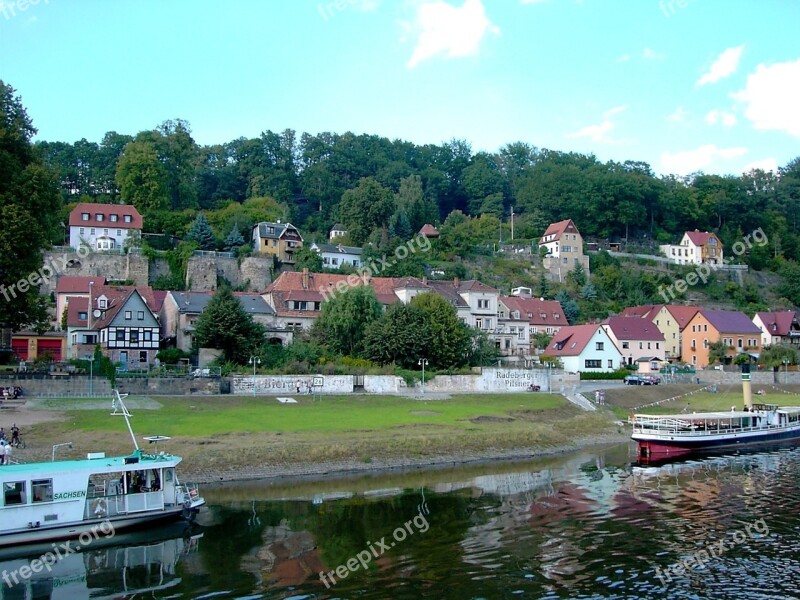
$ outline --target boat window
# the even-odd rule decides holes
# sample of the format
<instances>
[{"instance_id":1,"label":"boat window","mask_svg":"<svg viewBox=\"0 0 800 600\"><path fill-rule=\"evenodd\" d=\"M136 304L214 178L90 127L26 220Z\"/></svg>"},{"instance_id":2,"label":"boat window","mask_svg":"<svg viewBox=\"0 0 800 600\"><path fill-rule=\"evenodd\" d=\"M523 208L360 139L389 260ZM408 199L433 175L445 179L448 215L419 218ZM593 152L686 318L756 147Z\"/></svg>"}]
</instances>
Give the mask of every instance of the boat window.
<instances>
[{"instance_id":1,"label":"boat window","mask_svg":"<svg viewBox=\"0 0 800 600\"><path fill-rule=\"evenodd\" d=\"M4 506L26 504L25 487L25 482L6 482L3 487L4 495Z\"/></svg>"},{"instance_id":2,"label":"boat window","mask_svg":"<svg viewBox=\"0 0 800 600\"><path fill-rule=\"evenodd\" d=\"M33 503L44 502L51 502L53 499L53 488L52 479L46 479L42 480L33 480L31 483L33 499Z\"/></svg>"}]
</instances>

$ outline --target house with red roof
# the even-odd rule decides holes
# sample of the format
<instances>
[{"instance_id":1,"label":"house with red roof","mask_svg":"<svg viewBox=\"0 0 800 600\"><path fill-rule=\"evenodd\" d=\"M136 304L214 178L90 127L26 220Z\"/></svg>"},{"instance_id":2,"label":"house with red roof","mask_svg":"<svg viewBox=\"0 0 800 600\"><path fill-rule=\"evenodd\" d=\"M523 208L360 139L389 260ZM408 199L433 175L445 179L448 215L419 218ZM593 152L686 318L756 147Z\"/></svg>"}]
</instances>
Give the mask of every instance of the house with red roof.
<instances>
[{"instance_id":1,"label":"house with red roof","mask_svg":"<svg viewBox=\"0 0 800 600\"><path fill-rule=\"evenodd\" d=\"M753 318L753 323L761 330L762 334L761 342L763 347L771 345L780 345L789 344L796 345L800 344L800 324L798 320L797 312L792 310L776 312L758 312Z\"/></svg>"},{"instance_id":2,"label":"house with red roof","mask_svg":"<svg viewBox=\"0 0 800 600\"><path fill-rule=\"evenodd\" d=\"M645 362L663 362L665 358L665 342L663 334L654 323L645 318L617 316L608 318L602 325L622 355L623 361L629 365L638 363L643 359L649 359Z\"/></svg>"},{"instance_id":3,"label":"house with red roof","mask_svg":"<svg viewBox=\"0 0 800 600\"><path fill-rule=\"evenodd\" d=\"M419 233L424 236L430 239L440 238L440 233L432 224L426 224L420 229Z\"/></svg>"},{"instance_id":4,"label":"house with red roof","mask_svg":"<svg viewBox=\"0 0 800 600\"><path fill-rule=\"evenodd\" d=\"M513 296L498 296L498 337L501 345L500 349L503 355L528 356L537 353L533 339L539 333L551 336L559 332L561 328L568 325L563 309L558 301L512 295Z\"/></svg>"},{"instance_id":5,"label":"house with red roof","mask_svg":"<svg viewBox=\"0 0 800 600\"><path fill-rule=\"evenodd\" d=\"M746 353L756 359L761 353L761 340L762 332L747 315L739 311L728 311L700 309L690 321L683 331L682 342L682 360L702 369L710 365L709 350L710 344L720 341L726 346L726 358L730 360L739 354Z\"/></svg>"},{"instance_id":6,"label":"house with red roof","mask_svg":"<svg viewBox=\"0 0 800 600\"><path fill-rule=\"evenodd\" d=\"M630 307L623 310L620 316L625 317L638 317L646 319L655 324L664 336L665 356L666 360L676 361L681 359L682 345L682 333L686 326L698 311L698 307L681 305L669 305L659 304Z\"/></svg>"},{"instance_id":7,"label":"house with red roof","mask_svg":"<svg viewBox=\"0 0 800 600\"><path fill-rule=\"evenodd\" d=\"M577 263L582 265L587 277L589 276L589 257L584 254L582 237L571 218L563 221L551 223L539 241L539 249L545 248L547 253L543 260L543 265L552 280L562 282L570 271L574 270Z\"/></svg>"},{"instance_id":8,"label":"house with red roof","mask_svg":"<svg viewBox=\"0 0 800 600\"><path fill-rule=\"evenodd\" d=\"M623 366L623 358L617 347L609 336L605 328L596 324L562 327L554 337L544 353L559 359L567 372L611 372Z\"/></svg>"},{"instance_id":9,"label":"house with red roof","mask_svg":"<svg viewBox=\"0 0 800 600\"><path fill-rule=\"evenodd\" d=\"M70 246L76 250L83 246L87 246L94 251L111 250L124 247L126 241L133 234L141 234L143 223L142 217L135 207L131 205L87 203L81 202L76 205L69 215L69 232Z\"/></svg>"},{"instance_id":10,"label":"house with red roof","mask_svg":"<svg viewBox=\"0 0 800 600\"><path fill-rule=\"evenodd\" d=\"M697 229L684 233L679 245L663 245L659 246L660 251L675 264L694 265L706 264L713 265L722 265L724 260L722 243L716 234L709 232L701 232Z\"/></svg>"},{"instance_id":11,"label":"house with red roof","mask_svg":"<svg viewBox=\"0 0 800 600\"><path fill-rule=\"evenodd\" d=\"M56 314L57 318L56 329L61 329L62 320L67 306L72 298L81 298L88 299L89 293L90 285L105 285L108 280L104 277L62 276L58 278L55 291L56 305Z\"/></svg>"}]
</instances>

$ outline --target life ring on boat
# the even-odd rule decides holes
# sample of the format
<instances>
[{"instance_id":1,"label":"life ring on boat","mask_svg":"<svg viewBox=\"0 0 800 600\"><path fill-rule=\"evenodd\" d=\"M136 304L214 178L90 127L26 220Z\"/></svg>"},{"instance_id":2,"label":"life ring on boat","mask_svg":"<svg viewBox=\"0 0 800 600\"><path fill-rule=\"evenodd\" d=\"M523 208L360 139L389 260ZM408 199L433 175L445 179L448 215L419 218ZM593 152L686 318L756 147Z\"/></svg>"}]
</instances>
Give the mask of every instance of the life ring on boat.
<instances>
[{"instance_id":1,"label":"life ring on boat","mask_svg":"<svg viewBox=\"0 0 800 600\"><path fill-rule=\"evenodd\" d=\"M189 494L191 499L196 499L198 496L198 492L196 488L194 488L189 490Z\"/></svg>"},{"instance_id":2,"label":"life ring on boat","mask_svg":"<svg viewBox=\"0 0 800 600\"><path fill-rule=\"evenodd\" d=\"M105 498L98 498L93 505L93 511L95 516L105 516L107 513L107 502Z\"/></svg>"}]
</instances>

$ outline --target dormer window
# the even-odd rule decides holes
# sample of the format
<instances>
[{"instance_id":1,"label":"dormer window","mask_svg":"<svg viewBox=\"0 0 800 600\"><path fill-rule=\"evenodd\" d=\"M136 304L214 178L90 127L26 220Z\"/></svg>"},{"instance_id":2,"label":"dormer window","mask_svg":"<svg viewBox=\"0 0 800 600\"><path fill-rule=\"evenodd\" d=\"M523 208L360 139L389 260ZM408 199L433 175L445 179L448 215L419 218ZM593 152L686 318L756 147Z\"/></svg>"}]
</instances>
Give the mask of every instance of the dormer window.
<instances>
[{"instance_id":1,"label":"dormer window","mask_svg":"<svg viewBox=\"0 0 800 600\"><path fill-rule=\"evenodd\" d=\"M98 221L99 222L104 220L104 215L100 213L96 213L95 218L96 216L96 221Z\"/></svg>"},{"instance_id":2,"label":"dormer window","mask_svg":"<svg viewBox=\"0 0 800 600\"><path fill-rule=\"evenodd\" d=\"M114 214L110 215L110 220L113 222L117 222L118 220L118 215Z\"/></svg>"},{"instance_id":3,"label":"dormer window","mask_svg":"<svg viewBox=\"0 0 800 600\"><path fill-rule=\"evenodd\" d=\"M78 319L82 321L86 321L88 317L88 313L86 312L79 312L78 315Z\"/></svg>"},{"instance_id":4,"label":"dormer window","mask_svg":"<svg viewBox=\"0 0 800 600\"><path fill-rule=\"evenodd\" d=\"M131 215L124 215L124 222L126 223L130 223L132 222L132 218Z\"/></svg>"},{"instance_id":5,"label":"dormer window","mask_svg":"<svg viewBox=\"0 0 800 600\"><path fill-rule=\"evenodd\" d=\"M90 214L88 213L82 213L81 217L83 221L89 221L90 219Z\"/></svg>"}]
</instances>

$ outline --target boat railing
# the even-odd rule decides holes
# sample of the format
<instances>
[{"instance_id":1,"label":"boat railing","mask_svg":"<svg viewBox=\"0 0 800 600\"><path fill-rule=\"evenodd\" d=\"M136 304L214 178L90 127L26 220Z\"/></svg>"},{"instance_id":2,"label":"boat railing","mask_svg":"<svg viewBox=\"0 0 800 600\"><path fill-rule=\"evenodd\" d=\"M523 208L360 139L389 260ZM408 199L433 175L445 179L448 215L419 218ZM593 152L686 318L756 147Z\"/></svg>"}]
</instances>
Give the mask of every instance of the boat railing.
<instances>
[{"instance_id":1,"label":"boat railing","mask_svg":"<svg viewBox=\"0 0 800 600\"><path fill-rule=\"evenodd\" d=\"M192 503L200 498L198 485L195 483L185 483L176 486L176 503L186 505Z\"/></svg>"},{"instance_id":2,"label":"boat railing","mask_svg":"<svg viewBox=\"0 0 800 600\"><path fill-rule=\"evenodd\" d=\"M85 518L89 519L113 517L132 513L163 510L165 505L163 490L155 491L91 497L87 499L85 510Z\"/></svg>"},{"instance_id":3,"label":"boat railing","mask_svg":"<svg viewBox=\"0 0 800 600\"><path fill-rule=\"evenodd\" d=\"M723 434L757 432L785 429L787 425L777 425L773 424L756 426L743 426L745 427L727 425L702 427L698 425L688 425L684 422L677 426L647 426L640 424L634 423L633 434L665 434L682 437L693 437L714 436Z\"/></svg>"}]
</instances>

